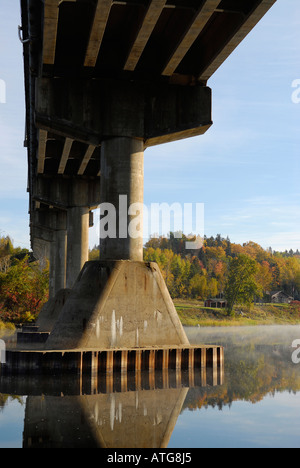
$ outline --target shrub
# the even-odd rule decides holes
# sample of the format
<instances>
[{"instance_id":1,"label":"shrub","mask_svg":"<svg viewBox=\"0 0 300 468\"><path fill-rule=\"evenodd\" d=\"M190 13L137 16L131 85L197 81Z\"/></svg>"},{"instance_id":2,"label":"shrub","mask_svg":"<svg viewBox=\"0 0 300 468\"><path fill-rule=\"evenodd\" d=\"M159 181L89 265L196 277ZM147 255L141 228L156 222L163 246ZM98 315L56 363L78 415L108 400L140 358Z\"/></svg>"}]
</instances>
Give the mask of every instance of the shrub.
<instances>
[{"instance_id":1,"label":"shrub","mask_svg":"<svg viewBox=\"0 0 300 468\"><path fill-rule=\"evenodd\" d=\"M48 299L48 270L40 271L37 264L30 264L27 256L24 259L19 261L6 272L0 274L0 317L3 321L16 323L21 322L31 322L35 320L41 308Z\"/></svg>"}]
</instances>

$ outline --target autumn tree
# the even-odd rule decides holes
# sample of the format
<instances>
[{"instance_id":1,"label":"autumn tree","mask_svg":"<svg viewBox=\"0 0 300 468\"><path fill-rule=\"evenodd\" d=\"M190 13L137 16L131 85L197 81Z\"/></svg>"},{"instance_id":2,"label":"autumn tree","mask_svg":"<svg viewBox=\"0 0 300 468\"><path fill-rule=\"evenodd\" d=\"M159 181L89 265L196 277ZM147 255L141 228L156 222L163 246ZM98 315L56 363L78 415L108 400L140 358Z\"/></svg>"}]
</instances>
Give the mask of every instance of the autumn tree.
<instances>
[{"instance_id":1,"label":"autumn tree","mask_svg":"<svg viewBox=\"0 0 300 468\"><path fill-rule=\"evenodd\" d=\"M253 260L257 268L255 279L259 292L263 291L265 295L268 291L281 289L296 298L300 298L300 255L298 251L275 252L271 248L265 249L251 240L243 245L232 243L228 237L224 240L219 233L216 237L204 237L203 247L196 252L184 249L187 238L183 233L180 239L173 232L167 237L150 238L145 245L144 256L145 261L153 261L158 263L172 297L195 297L203 299L224 292L228 276L229 264L232 258L237 258L244 255Z\"/></svg>"},{"instance_id":2,"label":"autumn tree","mask_svg":"<svg viewBox=\"0 0 300 468\"><path fill-rule=\"evenodd\" d=\"M203 300L206 298L207 294L207 281L206 276L198 274L196 274L191 278L190 283L190 294L192 298L199 298Z\"/></svg>"},{"instance_id":3,"label":"autumn tree","mask_svg":"<svg viewBox=\"0 0 300 468\"><path fill-rule=\"evenodd\" d=\"M217 296L218 292L218 283L216 279L217 278L211 278L208 280L207 289L207 297L209 297L213 298Z\"/></svg>"},{"instance_id":4,"label":"autumn tree","mask_svg":"<svg viewBox=\"0 0 300 468\"><path fill-rule=\"evenodd\" d=\"M37 263L29 263L27 256L22 260L18 261L5 273L0 273L0 320L12 322L23 322L35 320L42 307L48 298L48 288L49 280L48 269L41 271Z\"/></svg>"},{"instance_id":5,"label":"autumn tree","mask_svg":"<svg viewBox=\"0 0 300 468\"><path fill-rule=\"evenodd\" d=\"M6 273L11 265L11 258L13 251L13 247L11 239L7 236L8 237L4 237L0 238L0 272L2 272Z\"/></svg>"},{"instance_id":6,"label":"autumn tree","mask_svg":"<svg viewBox=\"0 0 300 468\"><path fill-rule=\"evenodd\" d=\"M233 309L235 304L247 304L249 307L255 296L260 296L261 292L260 288L255 279L255 276L257 272L257 264L255 260L244 254L241 254L231 259L229 267L229 273L224 293L227 301L227 310L229 315L233 315Z\"/></svg>"},{"instance_id":7,"label":"autumn tree","mask_svg":"<svg viewBox=\"0 0 300 468\"><path fill-rule=\"evenodd\" d=\"M262 263L257 265L257 270L255 276L256 281L260 286L263 293L264 294L266 294L268 290L269 291L270 291L273 281L272 269L267 261L263 261Z\"/></svg>"},{"instance_id":8,"label":"autumn tree","mask_svg":"<svg viewBox=\"0 0 300 468\"><path fill-rule=\"evenodd\" d=\"M300 289L300 263L298 258L294 257L288 257L285 261L285 263L282 274L282 278L286 291L294 297L298 289Z\"/></svg>"}]
</instances>

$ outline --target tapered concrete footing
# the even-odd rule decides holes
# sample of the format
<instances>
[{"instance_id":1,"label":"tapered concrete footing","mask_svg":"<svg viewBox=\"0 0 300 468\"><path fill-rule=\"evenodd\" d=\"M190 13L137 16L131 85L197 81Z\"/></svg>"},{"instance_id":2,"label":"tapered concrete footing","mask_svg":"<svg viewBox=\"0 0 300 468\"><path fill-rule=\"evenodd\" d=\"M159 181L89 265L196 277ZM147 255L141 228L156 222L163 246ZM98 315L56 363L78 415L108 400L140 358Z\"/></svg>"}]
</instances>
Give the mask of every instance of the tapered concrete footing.
<instances>
[{"instance_id":1,"label":"tapered concrete footing","mask_svg":"<svg viewBox=\"0 0 300 468\"><path fill-rule=\"evenodd\" d=\"M50 298L48 302L44 305L38 317L36 324L39 328L39 332L51 332L60 314L62 309L68 298L71 292L71 289L63 289L58 292L54 298Z\"/></svg>"},{"instance_id":2,"label":"tapered concrete footing","mask_svg":"<svg viewBox=\"0 0 300 468\"><path fill-rule=\"evenodd\" d=\"M103 349L136 348L164 346L188 346L189 342L183 328L158 266L156 263L147 263L128 260L107 260L86 263L75 284L45 345L45 349Z\"/></svg>"}]
</instances>

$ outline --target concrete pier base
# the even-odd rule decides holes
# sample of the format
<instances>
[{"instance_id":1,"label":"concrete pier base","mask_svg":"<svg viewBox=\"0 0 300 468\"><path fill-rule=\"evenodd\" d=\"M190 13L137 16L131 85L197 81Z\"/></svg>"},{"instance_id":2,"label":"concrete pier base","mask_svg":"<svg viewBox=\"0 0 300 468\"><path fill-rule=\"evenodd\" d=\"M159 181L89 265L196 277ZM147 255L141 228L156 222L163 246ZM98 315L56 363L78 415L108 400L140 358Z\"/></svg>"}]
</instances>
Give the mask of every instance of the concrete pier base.
<instances>
[{"instance_id":1,"label":"concrete pier base","mask_svg":"<svg viewBox=\"0 0 300 468\"><path fill-rule=\"evenodd\" d=\"M143 370L153 375L157 371L177 371L176 380L180 379L181 371L191 371L191 375L197 370L213 369L215 372L213 382L217 385L218 373L224 371L224 347L213 345L204 345L202 346L147 348L141 349L131 348L120 350L80 350L76 349L67 351L63 350L7 350L6 355L6 362L0 366L0 375L83 375L93 377L100 375L113 376L114 374L123 375L134 373L138 378Z\"/></svg>"},{"instance_id":2,"label":"concrete pier base","mask_svg":"<svg viewBox=\"0 0 300 468\"><path fill-rule=\"evenodd\" d=\"M147 263L128 260L101 261L87 262L79 276L61 312L45 345L45 350L66 349L108 349L157 347L166 346L190 346L183 328L158 266L156 263Z\"/></svg>"},{"instance_id":3,"label":"concrete pier base","mask_svg":"<svg viewBox=\"0 0 300 468\"><path fill-rule=\"evenodd\" d=\"M71 293L71 289L61 289L54 298L50 298L48 302L44 305L38 317L36 324L39 332L51 332L59 316L62 309Z\"/></svg>"}]
</instances>

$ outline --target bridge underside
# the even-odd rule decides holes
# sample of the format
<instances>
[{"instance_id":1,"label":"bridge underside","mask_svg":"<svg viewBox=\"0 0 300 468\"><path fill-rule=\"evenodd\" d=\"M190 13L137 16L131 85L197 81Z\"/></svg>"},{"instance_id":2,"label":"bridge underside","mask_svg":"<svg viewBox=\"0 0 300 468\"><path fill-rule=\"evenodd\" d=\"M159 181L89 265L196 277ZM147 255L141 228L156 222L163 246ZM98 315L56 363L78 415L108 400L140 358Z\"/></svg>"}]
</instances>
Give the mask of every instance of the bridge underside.
<instances>
[{"instance_id":1,"label":"bridge underside","mask_svg":"<svg viewBox=\"0 0 300 468\"><path fill-rule=\"evenodd\" d=\"M82 290L83 285L75 281L88 259L88 229L93 224L92 211L102 202L116 205L119 195L127 195L127 209L134 203L143 203L143 164L144 152L147 147L203 134L212 126L211 107L211 91L206 82L277 0L58 0L21 0L26 100L26 145L28 149L28 182L31 243L37 257L50 257L50 295L52 299L63 289L73 290L70 297L77 296L76 306L80 312L80 299L75 289ZM136 289L143 266L139 274L133 263L143 261L142 229L139 239L123 238L105 239L100 246L101 262L124 261L133 262L129 274ZM84 316L84 329L92 329L100 318L110 325L114 308L105 295L110 288L109 283L99 285L99 290L104 291L96 316L91 308ZM139 287L130 299L131 321L138 315L138 322L148 323L141 306L146 296ZM181 326L173 304L162 315L173 319L173 337L156 341L153 327L153 344L178 344L176 331ZM67 329L74 310L67 300L61 314L60 329ZM158 282L152 270L149 281L154 289ZM186 336L180 331L180 344L187 344ZM133 346L137 346L136 335L137 327L131 324L135 334ZM120 284L120 288L126 288L126 273ZM63 347L63 332L59 341L54 346ZM115 344L111 334L105 346ZM160 296L159 301L166 302L166 291ZM148 327L147 341L152 334ZM145 345L139 338L138 346ZM117 212L117 224L121 216ZM98 300L96 292L92 300ZM160 310L155 306L153 313Z\"/></svg>"}]
</instances>

